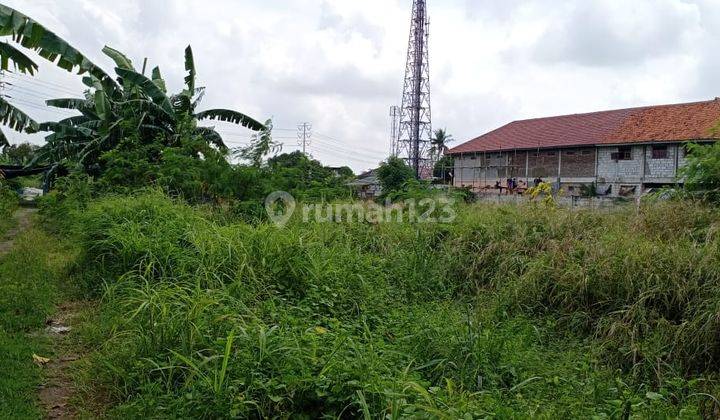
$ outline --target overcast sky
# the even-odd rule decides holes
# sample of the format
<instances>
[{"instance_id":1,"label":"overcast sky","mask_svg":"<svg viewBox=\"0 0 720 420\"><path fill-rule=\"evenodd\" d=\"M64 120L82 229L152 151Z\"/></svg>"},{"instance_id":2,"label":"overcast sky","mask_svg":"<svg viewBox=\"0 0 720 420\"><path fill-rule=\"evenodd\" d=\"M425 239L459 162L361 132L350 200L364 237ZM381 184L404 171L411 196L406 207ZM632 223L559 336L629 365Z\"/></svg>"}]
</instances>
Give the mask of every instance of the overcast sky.
<instances>
[{"instance_id":1,"label":"overcast sky","mask_svg":"<svg viewBox=\"0 0 720 420\"><path fill-rule=\"evenodd\" d=\"M350 165L356 172L375 166L390 150L388 109L401 99L412 0L0 0L45 24L111 73L114 64L99 51L107 44L126 53L139 68L145 56L151 66L160 65L171 90L180 90L183 82L183 50L192 43L200 84L209 88L203 106L238 109L260 120L274 118L277 140L285 143L284 152L298 148L294 130L300 121L313 123L312 155L329 165ZM446 128L460 143L516 119L609 109L710 99L720 95L720 0L428 0L431 29L430 49L433 126ZM38 107L45 97L68 96L83 89L78 78L41 63L41 74L35 79L11 75L9 92L31 115L41 120L61 116ZM229 124L218 127L232 146L248 142L249 132ZM28 137L5 131L15 143Z\"/></svg>"}]
</instances>

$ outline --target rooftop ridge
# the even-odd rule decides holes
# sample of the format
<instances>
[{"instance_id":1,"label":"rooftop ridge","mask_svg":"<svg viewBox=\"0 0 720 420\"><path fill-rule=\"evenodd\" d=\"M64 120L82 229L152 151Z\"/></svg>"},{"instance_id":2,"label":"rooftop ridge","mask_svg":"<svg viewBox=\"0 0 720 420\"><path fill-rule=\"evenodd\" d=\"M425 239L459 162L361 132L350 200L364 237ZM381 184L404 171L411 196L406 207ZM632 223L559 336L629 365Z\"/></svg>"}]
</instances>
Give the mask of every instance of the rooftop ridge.
<instances>
[{"instance_id":1,"label":"rooftop ridge","mask_svg":"<svg viewBox=\"0 0 720 420\"><path fill-rule=\"evenodd\" d=\"M720 97L711 100L636 107L516 120L467 141L451 149L450 154L470 152L587 146L603 144L640 143L663 141L690 141L716 137L709 133L720 121Z\"/></svg>"},{"instance_id":2,"label":"rooftop ridge","mask_svg":"<svg viewBox=\"0 0 720 420\"><path fill-rule=\"evenodd\" d=\"M556 115L541 117L536 117L524 119L514 120L507 124L506 125L518 122L544 120L556 118L593 115L598 114L641 110L659 108L705 104L711 103L716 101L720 102L720 97L708 100L665 104L657 105L648 105L633 107L614 109L603 110L577 113ZM498 128L505 127L502 126Z\"/></svg>"}]
</instances>

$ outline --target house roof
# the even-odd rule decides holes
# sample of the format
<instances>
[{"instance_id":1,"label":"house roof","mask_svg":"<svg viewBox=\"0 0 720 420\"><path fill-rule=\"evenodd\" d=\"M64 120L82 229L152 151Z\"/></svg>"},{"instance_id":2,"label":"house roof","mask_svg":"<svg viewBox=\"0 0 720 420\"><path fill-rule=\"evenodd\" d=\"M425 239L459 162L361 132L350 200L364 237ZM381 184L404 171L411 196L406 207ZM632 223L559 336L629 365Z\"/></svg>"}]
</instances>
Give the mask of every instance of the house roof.
<instances>
[{"instance_id":1,"label":"house roof","mask_svg":"<svg viewBox=\"0 0 720 420\"><path fill-rule=\"evenodd\" d=\"M373 169L362 173L356 177L357 178L346 185L350 186L363 186L379 184L379 181L377 177L377 169Z\"/></svg>"},{"instance_id":2,"label":"house roof","mask_svg":"<svg viewBox=\"0 0 720 420\"><path fill-rule=\"evenodd\" d=\"M450 154L491 151L546 148L556 148L594 145L720 139L720 133L714 133L713 129L720 120L720 98L709 101L668 105L653 106L579 114L516 121L469 141L450 150Z\"/></svg>"}]
</instances>

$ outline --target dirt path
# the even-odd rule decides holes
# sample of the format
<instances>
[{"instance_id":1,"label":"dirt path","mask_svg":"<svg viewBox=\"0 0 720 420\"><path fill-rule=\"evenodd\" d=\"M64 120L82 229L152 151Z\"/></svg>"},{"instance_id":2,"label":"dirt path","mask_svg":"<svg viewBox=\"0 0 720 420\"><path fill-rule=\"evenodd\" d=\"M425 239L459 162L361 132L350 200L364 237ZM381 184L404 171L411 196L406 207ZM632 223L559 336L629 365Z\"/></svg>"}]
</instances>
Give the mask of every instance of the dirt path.
<instances>
[{"instance_id":1,"label":"dirt path","mask_svg":"<svg viewBox=\"0 0 720 420\"><path fill-rule=\"evenodd\" d=\"M58 306L55 315L46 321L46 328L40 334L49 338L51 343L53 356L44 361L40 362L44 372L44 380L38 392L40 404L48 419L71 419L76 418L77 414L69 404L70 398L74 395L75 389L70 373L72 363L81 358L73 350L73 346L68 336L73 327L80 312L86 306L86 302L67 302ZM33 208L21 208L14 214L16 225L0 238L0 258L11 251L17 238L32 226L32 217L38 210Z\"/></svg>"},{"instance_id":2,"label":"dirt path","mask_svg":"<svg viewBox=\"0 0 720 420\"><path fill-rule=\"evenodd\" d=\"M54 357L44 366L45 372L45 381L39 392L40 403L46 413L48 419L71 419L76 418L77 414L69 403L75 392L73 381L70 375L73 363L81 359L81 355L74 352L68 334L75 325L80 312L86 304L82 302L68 302L58 306L56 314L46 321L47 326L45 332L52 342Z\"/></svg>"},{"instance_id":3,"label":"dirt path","mask_svg":"<svg viewBox=\"0 0 720 420\"><path fill-rule=\"evenodd\" d=\"M13 248L15 240L19 234L26 230L30 227L32 220L32 215L37 212L37 209L31 208L20 208L14 215L17 224L7 232L0 240L0 257L8 253Z\"/></svg>"}]
</instances>

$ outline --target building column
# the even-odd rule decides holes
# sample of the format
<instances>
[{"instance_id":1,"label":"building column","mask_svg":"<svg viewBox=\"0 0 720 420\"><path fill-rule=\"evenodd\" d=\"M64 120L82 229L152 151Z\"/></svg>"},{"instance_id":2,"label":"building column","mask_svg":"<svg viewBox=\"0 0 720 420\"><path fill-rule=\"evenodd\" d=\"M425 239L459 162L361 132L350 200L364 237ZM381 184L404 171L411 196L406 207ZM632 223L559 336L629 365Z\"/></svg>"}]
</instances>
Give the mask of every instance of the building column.
<instances>
[{"instance_id":1,"label":"building column","mask_svg":"<svg viewBox=\"0 0 720 420\"><path fill-rule=\"evenodd\" d=\"M459 187L461 188L463 187L464 167L464 156L462 152L460 155L460 183Z\"/></svg>"},{"instance_id":2,"label":"building column","mask_svg":"<svg viewBox=\"0 0 720 420\"><path fill-rule=\"evenodd\" d=\"M526 186L529 186L529 151L526 151L526 159L525 174L525 178Z\"/></svg>"},{"instance_id":3,"label":"building column","mask_svg":"<svg viewBox=\"0 0 720 420\"><path fill-rule=\"evenodd\" d=\"M557 185L558 191L561 187L561 175L562 155L562 149L558 149L558 164L557 181Z\"/></svg>"}]
</instances>

